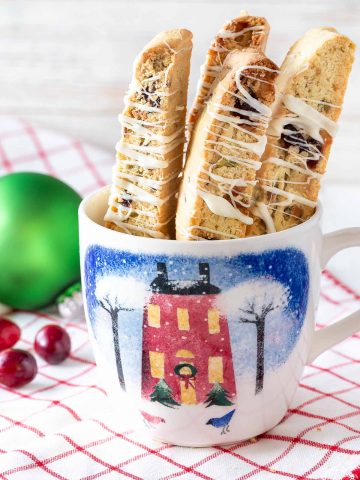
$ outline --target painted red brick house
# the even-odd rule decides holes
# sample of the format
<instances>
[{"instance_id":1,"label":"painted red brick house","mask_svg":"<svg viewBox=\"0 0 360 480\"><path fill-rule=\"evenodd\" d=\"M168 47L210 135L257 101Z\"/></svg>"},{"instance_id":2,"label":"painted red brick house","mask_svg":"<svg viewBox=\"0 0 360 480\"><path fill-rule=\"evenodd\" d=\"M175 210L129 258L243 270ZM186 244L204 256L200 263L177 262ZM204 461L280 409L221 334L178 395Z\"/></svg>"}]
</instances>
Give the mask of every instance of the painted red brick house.
<instances>
[{"instance_id":1,"label":"painted red brick house","mask_svg":"<svg viewBox=\"0 0 360 480\"><path fill-rule=\"evenodd\" d=\"M214 384L218 384L227 391L229 400L232 400L236 393L236 389L227 319L216 307L216 299L221 292L219 288L211 284L209 267L207 263L199 263L199 279L186 281L169 280L165 263L157 263L157 276L151 283L152 295L144 310L143 323L142 396L149 399L159 381L163 379L170 388L175 401L180 404L196 404L204 402Z\"/></svg>"}]
</instances>

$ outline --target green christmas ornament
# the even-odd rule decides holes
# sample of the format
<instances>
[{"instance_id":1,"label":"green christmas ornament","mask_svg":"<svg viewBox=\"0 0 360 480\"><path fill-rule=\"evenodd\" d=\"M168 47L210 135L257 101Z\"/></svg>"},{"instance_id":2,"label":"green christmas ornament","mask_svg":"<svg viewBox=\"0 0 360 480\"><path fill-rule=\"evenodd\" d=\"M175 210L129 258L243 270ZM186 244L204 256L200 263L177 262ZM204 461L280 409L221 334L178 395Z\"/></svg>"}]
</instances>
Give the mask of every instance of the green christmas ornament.
<instances>
[{"instance_id":1,"label":"green christmas ornament","mask_svg":"<svg viewBox=\"0 0 360 480\"><path fill-rule=\"evenodd\" d=\"M21 172L0 177L0 302L15 308L32 310L51 304L63 290L80 278L79 256L77 212L81 197L70 187L56 178L38 173Z\"/></svg>"}]
</instances>

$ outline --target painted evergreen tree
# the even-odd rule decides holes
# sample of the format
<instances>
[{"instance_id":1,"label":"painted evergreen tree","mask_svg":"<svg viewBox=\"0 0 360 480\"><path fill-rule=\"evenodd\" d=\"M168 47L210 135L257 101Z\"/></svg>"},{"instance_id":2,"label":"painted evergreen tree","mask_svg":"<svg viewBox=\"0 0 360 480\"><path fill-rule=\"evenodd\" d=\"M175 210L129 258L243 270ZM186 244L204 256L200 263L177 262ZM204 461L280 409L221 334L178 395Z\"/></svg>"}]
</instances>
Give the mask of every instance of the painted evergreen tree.
<instances>
[{"instance_id":1,"label":"painted evergreen tree","mask_svg":"<svg viewBox=\"0 0 360 480\"><path fill-rule=\"evenodd\" d=\"M229 399L228 397L229 393L218 383L214 383L213 387L211 389L207 395L207 398L204 402L207 408L213 405L226 406L234 405L233 404Z\"/></svg>"},{"instance_id":2,"label":"painted evergreen tree","mask_svg":"<svg viewBox=\"0 0 360 480\"><path fill-rule=\"evenodd\" d=\"M150 400L153 402L158 402L170 408L175 408L173 407L181 405L173 399L172 393L172 389L168 385L164 379L160 379L158 383L154 387L153 391L150 396Z\"/></svg>"}]
</instances>

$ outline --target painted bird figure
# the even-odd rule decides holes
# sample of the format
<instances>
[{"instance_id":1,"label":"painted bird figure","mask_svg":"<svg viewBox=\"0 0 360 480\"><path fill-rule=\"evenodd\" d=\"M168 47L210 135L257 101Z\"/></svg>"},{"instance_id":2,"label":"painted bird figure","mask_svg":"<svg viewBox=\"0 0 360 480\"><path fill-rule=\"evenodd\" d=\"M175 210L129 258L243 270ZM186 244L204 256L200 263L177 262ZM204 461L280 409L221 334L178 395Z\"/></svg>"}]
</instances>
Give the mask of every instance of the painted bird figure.
<instances>
[{"instance_id":1,"label":"painted bird figure","mask_svg":"<svg viewBox=\"0 0 360 480\"><path fill-rule=\"evenodd\" d=\"M222 428L221 435L231 431L229 429L229 424L235 412L235 409L234 409L223 416L222 417L210 418L206 424L207 425L211 425L216 428Z\"/></svg>"},{"instance_id":2,"label":"painted bird figure","mask_svg":"<svg viewBox=\"0 0 360 480\"><path fill-rule=\"evenodd\" d=\"M148 427L152 427L161 423L165 423L165 421L163 418L156 416L150 414L144 411L140 410L140 412L143 417L145 423Z\"/></svg>"}]
</instances>

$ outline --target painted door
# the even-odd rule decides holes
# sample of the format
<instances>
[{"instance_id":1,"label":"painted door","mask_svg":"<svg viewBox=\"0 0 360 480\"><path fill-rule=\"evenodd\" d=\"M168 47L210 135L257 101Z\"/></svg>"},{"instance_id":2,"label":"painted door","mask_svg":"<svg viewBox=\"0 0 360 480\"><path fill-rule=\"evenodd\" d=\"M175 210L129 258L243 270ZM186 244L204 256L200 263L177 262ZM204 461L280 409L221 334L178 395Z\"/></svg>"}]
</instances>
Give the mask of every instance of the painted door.
<instances>
[{"instance_id":1,"label":"painted door","mask_svg":"<svg viewBox=\"0 0 360 480\"><path fill-rule=\"evenodd\" d=\"M194 363L185 362L187 363L182 363L178 364L178 369L179 381L181 404L192 405L197 403L196 388L196 381L195 376L192 369L190 365L194 366Z\"/></svg>"}]
</instances>

